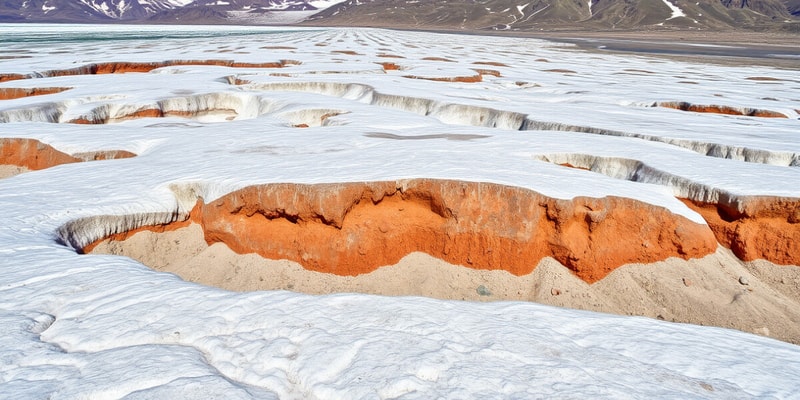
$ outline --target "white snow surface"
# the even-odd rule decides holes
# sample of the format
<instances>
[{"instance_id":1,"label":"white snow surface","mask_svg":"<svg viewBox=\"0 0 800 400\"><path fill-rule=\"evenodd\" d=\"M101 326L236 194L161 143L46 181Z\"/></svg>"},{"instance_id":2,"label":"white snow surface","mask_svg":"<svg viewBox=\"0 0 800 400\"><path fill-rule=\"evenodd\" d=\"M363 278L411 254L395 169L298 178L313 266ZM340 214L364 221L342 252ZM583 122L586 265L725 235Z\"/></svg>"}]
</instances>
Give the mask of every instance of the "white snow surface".
<instances>
[{"instance_id":1,"label":"white snow surface","mask_svg":"<svg viewBox=\"0 0 800 400\"><path fill-rule=\"evenodd\" d=\"M143 73L36 78L2 83L0 87L72 87L61 93L0 102L0 137L32 137L67 153L119 149L137 152L137 158L63 165L0 180L0 394L0 398L243 398L330 399L353 398L655 398L795 398L800 392L800 347L736 331L562 309L527 303L476 303L348 294L314 296L285 292L232 293L186 282L123 257L80 255L55 240L58 228L79 218L103 215L164 215L167 220L186 210L198 195L209 201L248 185L278 182L310 183L397 180L420 177L492 182L524 187L556 198L622 196L661 206L699 222L703 220L673 196L800 196L800 168L791 166L800 151L796 71L756 67L729 67L580 52L570 46L529 39L351 29L164 27L138 29L219 32L219 37L200 40L173 38L91 41L84 36L103 27L0 25L0 38L61 30L84 35L82 40L22 42L0 40L0 52L27 57L0 60L0 73L31 74L101 62L231 59L242 62L301 61L282 69L174 66ZM677 101L770 109L788 115L786 120L690 113L648 106L655 101ZM139 119L92 126L65 123L76 117L112 117L151 107L200 112L196 118ZM546 163L590 156L608 159L607 176ZM437 82L403 76L444 77L475 75L474 68L496 69L502 77L485 76L481 83ZM616 178L627 159L644 163L654 170L639 182ZM554 130L567 126L589 127L606 134ZM384 71L378 62L397 62L404 70ZM231 86L231 76L251 83ZM429 60L425 57L444 57L455 62ZM389 52L406 58L381 58ZM518 130L534 125L545 130ZM321 114L340 114L321 121ZM473 64L491 61L505 66ZM746 79L767 76L776 81Z\"/></svg>"},{"instance_id":2,"label":"white snow surface","mask_svg":"<svg viewBox=\"0 0 800 400\"><path fill-rule=\"evenodd\" d=\"M668 0L662 0L670 9L672 11L672 15L666 20L668 20L680 17L685 17L686 15L684 11L679 7L675 4Z\"/></svg>"}]
</instances>

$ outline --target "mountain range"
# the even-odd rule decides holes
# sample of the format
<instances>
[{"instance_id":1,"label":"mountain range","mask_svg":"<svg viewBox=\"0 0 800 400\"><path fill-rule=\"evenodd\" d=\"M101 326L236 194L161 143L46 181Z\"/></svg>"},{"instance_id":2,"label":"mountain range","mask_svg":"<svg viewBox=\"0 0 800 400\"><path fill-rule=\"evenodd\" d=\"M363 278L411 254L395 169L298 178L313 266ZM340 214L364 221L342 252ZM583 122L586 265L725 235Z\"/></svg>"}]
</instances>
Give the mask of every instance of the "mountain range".
<instances>
[{"instance_id":1,"label":"mountain range","mask_svg":"<svg viewBox=\"0 0 800 400\"><path fill-rule=\"evenodd\" d=\"M800 0L428 0L148 0L0 0L0 22L119 23L248 24L289 24L301 22L308 24L331 26L372 26L406 28L491 30L596 29L631 29L654 28L693 29L729 29L733 28L778 29L800 32Z\"/></svg>"}]
</instances>

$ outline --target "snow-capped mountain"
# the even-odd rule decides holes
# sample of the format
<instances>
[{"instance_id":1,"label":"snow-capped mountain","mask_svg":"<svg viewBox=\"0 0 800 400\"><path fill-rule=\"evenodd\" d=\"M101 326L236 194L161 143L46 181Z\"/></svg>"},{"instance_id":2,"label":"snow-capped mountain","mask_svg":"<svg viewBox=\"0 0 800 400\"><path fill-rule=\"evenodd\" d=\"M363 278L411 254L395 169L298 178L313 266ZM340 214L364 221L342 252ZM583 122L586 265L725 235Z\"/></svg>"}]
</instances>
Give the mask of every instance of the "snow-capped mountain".
<instances>
[{"instance_id":1,"label":"snow-capped mountain","mask_svg":"<svg viewBox=\"0 0 800 400\"><path fill-rule=\"evenodd\" d=\"M476 1L454 0L425 1L413 0L347 0L327 9L311 18L314 23L346 26L355 25L407 27L433 27L453 29L537 30L541 28L552 29L581 26L589 28L615 29L622 28L670 27L689 29L719 28L728 29L732 28L787 24L797 29L800 13L800 1L796 0L526 0L490 0Z\"/></svg>"},{"instance_id":2,"label":"snow-capped mountain","mask_svg":"<svg viewBox=\"0 0 800 400\"><path fill-rule=\"evenodd\" d=\"M0 2L0 21L57 22L144 22L153 21L182 23L245 22L249 20L257 22L267 16L281 12L302 11L303 15L286 18L276 18L280 21L295 22L291 19L302 19L339 2L335 0L24 0L20 2Z\"/></svg>"}]
</instances>

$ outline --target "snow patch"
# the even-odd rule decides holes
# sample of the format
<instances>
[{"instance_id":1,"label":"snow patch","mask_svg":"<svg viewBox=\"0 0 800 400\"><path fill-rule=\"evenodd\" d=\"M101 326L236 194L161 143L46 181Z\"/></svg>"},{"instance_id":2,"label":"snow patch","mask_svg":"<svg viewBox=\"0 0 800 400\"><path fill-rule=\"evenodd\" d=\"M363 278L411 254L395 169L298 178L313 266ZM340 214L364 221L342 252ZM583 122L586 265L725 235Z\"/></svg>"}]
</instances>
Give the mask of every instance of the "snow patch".
<instances>
[{"instance_id":1,"label":"snow patch","mask_svg":"<svg viewBox=\"0 0 800 400\"><path fill-rule=\"evenodd\" d=\"M668 0L661 0L665 3L664 4L668 6L672 12L672 15L666 20L669 20L680 17L685 17L686 15L682 9Z\"/></svg>"}]
</instances>

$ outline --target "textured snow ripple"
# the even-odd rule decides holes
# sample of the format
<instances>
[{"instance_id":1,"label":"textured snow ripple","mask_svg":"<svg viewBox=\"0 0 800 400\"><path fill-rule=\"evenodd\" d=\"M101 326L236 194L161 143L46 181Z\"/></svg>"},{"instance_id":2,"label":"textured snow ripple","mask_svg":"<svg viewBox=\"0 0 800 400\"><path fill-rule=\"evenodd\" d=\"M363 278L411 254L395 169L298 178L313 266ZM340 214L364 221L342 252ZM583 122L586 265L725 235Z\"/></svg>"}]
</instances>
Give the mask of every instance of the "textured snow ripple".
<instances>
[{"instance_id":1,"label":"textured snow ripple","mask_svg":"<svg viewBox=\"0 0 800 400\"><path fill-rule=\"evenodd\" d=\"M446 124L462 125L526 131L537 130L544 130L589 133L603 135L628 137L664 143L688 149L704 155L741 161L783 166L800 166L800 154L748 148L716 143L711 143L652 135L561 123L535 120L528 115L521 113L471 105L452 103L445 103L429 99L380 93L368 85L350 83L320 82L293 82L287 83L245 84L244 89L258 91L295 91L333 96L377 106L395 109L435 118Z\"/></svg>"}]
</instances>

